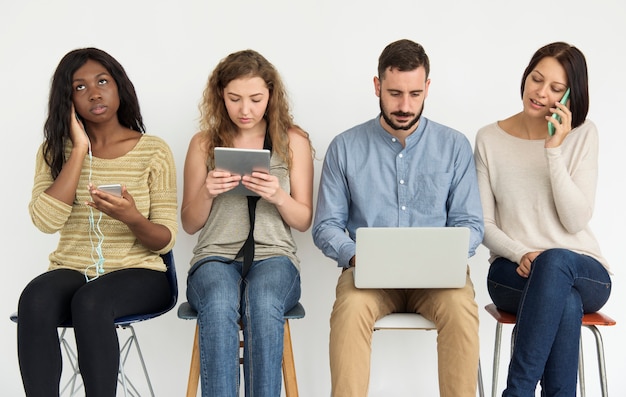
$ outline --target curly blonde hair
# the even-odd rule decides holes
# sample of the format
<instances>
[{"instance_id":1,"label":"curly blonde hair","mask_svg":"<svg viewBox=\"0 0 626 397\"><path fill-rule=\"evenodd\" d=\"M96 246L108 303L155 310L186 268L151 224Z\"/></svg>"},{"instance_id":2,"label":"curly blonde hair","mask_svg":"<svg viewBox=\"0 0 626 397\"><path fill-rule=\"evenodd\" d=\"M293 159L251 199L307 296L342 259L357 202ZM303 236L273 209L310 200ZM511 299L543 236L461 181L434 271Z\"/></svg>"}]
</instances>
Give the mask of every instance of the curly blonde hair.
<instances>
[{"instance_id":1,"label":"curly blonde hair","mask_svg":"<svg viewBox=\"0 0 626 397\"><path fill-rule=\"evenodd\" d=\"M290 167L292 163L287 132L290 128L296 128L310 141L309 134L296 125L290 112L286 90L278 72L272 64L258 52L249 49L233 53L221 60L209 77L200 106L200 129L206 142L207 157L213 167L213 148L221 146L232 147L234 137L238 131L237 127L229 116L225 105L223 93L225 88L231 81L245 77L259 77L264 80L269 91L269 99L265 115L272 144L272 151L278 154L283 161Z\"/></svg>"}]
</instances>

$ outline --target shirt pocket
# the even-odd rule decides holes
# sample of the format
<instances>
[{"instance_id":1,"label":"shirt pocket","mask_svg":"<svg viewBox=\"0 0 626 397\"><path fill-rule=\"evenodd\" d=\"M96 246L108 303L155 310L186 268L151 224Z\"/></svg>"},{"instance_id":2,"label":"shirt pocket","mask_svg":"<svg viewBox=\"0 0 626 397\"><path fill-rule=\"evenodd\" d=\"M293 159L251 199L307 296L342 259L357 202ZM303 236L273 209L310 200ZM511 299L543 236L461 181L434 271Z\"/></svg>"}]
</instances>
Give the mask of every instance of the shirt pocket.
<instances>
[{"instance_id":1,"label":"shirt pocket","mask_svg":"<svg viewBox=\"0 0 626 397\"><path fill-rule=\"evenodd\" d=\"M447 212L447 203L453 174L449 172L445 173L440 173L418 174L414 181L413 189L413 196L412 201L416 209L423 214L442 214Z\"/></svg>"}]
</instances>

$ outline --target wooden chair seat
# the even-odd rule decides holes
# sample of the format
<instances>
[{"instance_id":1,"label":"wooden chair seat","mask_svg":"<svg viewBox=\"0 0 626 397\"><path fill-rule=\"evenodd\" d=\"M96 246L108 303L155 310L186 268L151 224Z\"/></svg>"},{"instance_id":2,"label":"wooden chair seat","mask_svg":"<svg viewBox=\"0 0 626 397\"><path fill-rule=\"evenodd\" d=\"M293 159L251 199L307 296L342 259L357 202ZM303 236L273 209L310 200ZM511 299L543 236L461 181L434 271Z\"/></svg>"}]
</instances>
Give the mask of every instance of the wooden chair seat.
<instances>
[{"instance_id":1,"label":"wooden chair seat","mask_svg":"<svg viewBox=\"0 0 626 397\"><path fill-rule=\"evenodd\" d=\"M603 341L598 326L611 326L616 325L616 321L602 312L583 314L582 322L582 326L590 330L595 337L599 371L601 389L603 397L608 397L608 390ZM494 357L492 379L492 397L495 397L497 393L497 386L500 352L502 324L516 324L516 315L499 309L492 303L485 306L485 310L497 321L494 351ZM582 336L581 334L579 361L579 382L580 396L585 397L584 362L582 346ZM511 351L512 353L515 333L515 328L511 336Z\"/></svg>"},{"instance_id":2,"label":"wooden chair seat","mask_svg":"<svg viewBox=\"0 0 626 397\"><path fill-rule=\"evenodd\" d=\"M283 378L286 397L298 397L297 379L296 377L289 321L291 319L299 319L305 317L305 311L302 305L299 303L285 314L284 333L283 358L282 366L283 372ZM196 397L198 389L200 369L199 330L198 324L196 324L188 382L187 392L186 397ZM178 317L187 320L197 320L197 313L188 302L183 302L178 309ZM243 341L240 335L240 349L243 349ZM240 356L240 364L243 364L243 360Z\"/></svg>"}]
</instances>

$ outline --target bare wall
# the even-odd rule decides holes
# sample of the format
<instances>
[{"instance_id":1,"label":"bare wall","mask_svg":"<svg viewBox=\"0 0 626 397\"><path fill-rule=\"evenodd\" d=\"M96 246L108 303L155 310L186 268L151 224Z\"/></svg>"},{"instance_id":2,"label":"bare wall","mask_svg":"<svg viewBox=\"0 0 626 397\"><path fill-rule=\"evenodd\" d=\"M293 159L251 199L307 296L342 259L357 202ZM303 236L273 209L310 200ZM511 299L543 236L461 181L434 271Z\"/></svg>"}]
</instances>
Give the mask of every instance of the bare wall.
<instances>
[{"instance_id":1,"label":"bare wall","mask_svg":"<svg viewBox=\"0 0 626 397\"><path fill-rule=\"evenodd\" d=\"M551 41L562 40L575 44L586 54L590 70L591 108L589 116L598 126L601 138L600 176L593 227L615 272L613 295L604 310L618 319L618 326L604 331L610 391L626 391L626 347L618 336L624 335L620 305L626 298L623 280L623 226L626 222L622 201L625 135L621 114L626 110L623 39L626 35L626 3L619 0L593 2L577 0L507 2L483 0L472 1L284 1L127 1L89 2L69 0L47 1L0 1L0 126L5 148L0 159L3 185L3 286L1 290L0 314L6 316L0 323L0 389L5 396L23 396L16 355L15 326L8 319L25 284L47 268L47 256L57 243L57 235L44 235L31 224L27 209L32 183L36 149L42 140L50 78L61 57L71 49L87 46L101 47L121 61L137 88L148 132L162 137L172 146L178 169L178 186L182 193L182 169L188 143L197 128L198 105L208 74L221 58L234 51L252 47L266 56L281 71L289 91L296 121L310 133L317 152L315 190L328 142L339 132L377 115L378 105L372 82L381 49L388 43L402 37L423 43L431 59L432 81L424 115L462 131L473 142L477 128L520 111L519 84L522 72L535 49ZM296 234L302 261L303 303L307 310L307 318L291 323L299 387L303 397L329 396L330 388L328 361L328 324L338 269L315 248L309 232ZM371 384L371 396L408 395L437 395L435 333L388 333L375 335ZM172 313L136 326L158 396L179 396L184 394L194 326ZM490 301L485 286L487 252L483 246L470 263L481 313L481 354L485 383L489 385L495 323L481 308ZM185 299L186 271L196 237L180 231L175 249L181 295ZM598 395L595 354L589 349L587 375L588 395ZM501 367L501 386L506 366L506 354Z\"/></svg>"}]
</instances>

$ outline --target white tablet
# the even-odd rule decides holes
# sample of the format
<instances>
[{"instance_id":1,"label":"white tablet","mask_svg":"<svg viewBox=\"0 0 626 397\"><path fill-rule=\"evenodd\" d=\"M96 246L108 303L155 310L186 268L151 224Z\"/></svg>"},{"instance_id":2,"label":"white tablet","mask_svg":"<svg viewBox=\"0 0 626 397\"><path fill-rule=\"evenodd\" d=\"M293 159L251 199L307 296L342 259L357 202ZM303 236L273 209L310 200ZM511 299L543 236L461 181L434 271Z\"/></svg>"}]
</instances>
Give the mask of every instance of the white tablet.
<instances>
[{"instance_id":1,"label":"white tablet","mask_svg":"<svg viewBox=\"0 0 626 397\"><path fill-rule=\"evenodd\" d=\"M253 171L269 173L270 167L270 151L266 149L247 149L224 147L215 147L214 151L215 169L228 171L234 174L243 175L250 175ZM227 192L227 194L239 194L249 196L258 196L257 194L249 190L241 184L235 188Z\"/></svg>"}]
</instances>

